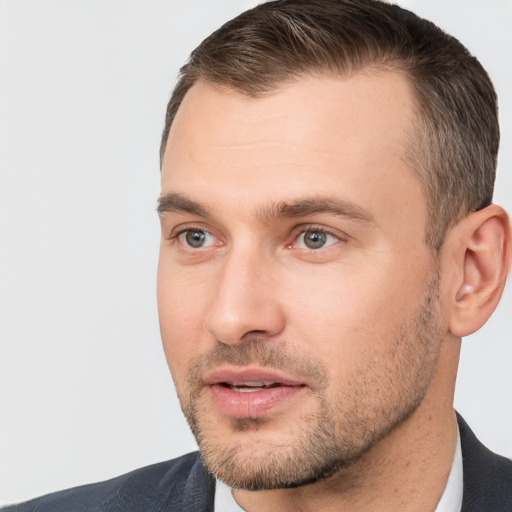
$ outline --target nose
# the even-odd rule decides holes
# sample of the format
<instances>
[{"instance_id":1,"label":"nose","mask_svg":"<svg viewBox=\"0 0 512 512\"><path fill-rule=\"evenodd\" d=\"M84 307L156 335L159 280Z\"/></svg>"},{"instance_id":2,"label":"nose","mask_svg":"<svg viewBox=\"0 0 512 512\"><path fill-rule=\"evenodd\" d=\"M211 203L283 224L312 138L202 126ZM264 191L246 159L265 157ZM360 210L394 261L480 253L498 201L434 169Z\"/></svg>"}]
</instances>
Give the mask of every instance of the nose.
<instances>
[{"instance_id":1,"label":"nose","mask_svg":"<svg viewBox=\"0 0 512 512\"><path fill-rule=\"evenodd\" d=\"M233 252L225 258L216 285L216 289L206 317L206 328L217 340L225 344L238 344L253 336L259 339L271 338L281 333L285 326L285 316L280 304L277 280L276 262L257 254L248 255L246 251L238 253Z\"/></svg>"}]
</instances>

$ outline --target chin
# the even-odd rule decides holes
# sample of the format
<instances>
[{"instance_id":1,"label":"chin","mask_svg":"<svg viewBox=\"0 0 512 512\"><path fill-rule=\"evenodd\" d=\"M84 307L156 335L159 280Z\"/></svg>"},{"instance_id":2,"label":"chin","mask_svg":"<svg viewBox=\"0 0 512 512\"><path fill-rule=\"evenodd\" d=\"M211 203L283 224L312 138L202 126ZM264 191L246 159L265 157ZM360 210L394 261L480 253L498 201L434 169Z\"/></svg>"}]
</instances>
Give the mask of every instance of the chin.
<instances>
[{"instance_id":1,"label":"chin","mask_svg":"<svg viewBox=\"0 0 512 512\"><path fill-rule=\"evenodd\" d=\"M319 413L292 419L275 421L259 418L224 418L218 422L211 419L197 429L197 425L193 426L205 466L217 478L233 488L254 491L258 491L299 487L330 477L352 462L353 456L341 453L335 441L334 422Z\"/></svg>"}]
</instances>

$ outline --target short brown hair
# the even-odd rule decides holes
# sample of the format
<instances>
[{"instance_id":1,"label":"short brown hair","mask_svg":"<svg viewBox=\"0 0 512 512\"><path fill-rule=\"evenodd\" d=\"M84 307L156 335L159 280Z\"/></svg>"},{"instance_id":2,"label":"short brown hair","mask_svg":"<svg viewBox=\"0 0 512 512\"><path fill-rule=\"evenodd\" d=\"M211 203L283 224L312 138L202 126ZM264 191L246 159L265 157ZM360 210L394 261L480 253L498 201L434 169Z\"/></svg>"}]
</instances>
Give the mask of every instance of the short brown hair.
<instances>
[{"instance_id":1,"label":"short brown hair","mask_svg":"<svg viewBox=\"0 0 512 512\"><path fill-rule=\"evenodd\" d=\"M417 124L408 146L408 154L424 188L428 206L426 243L436 251L442 246L446 230L463 216L489 205L492 201L499 141L496 94L488 75L481 65L460 42L433 24L400 7L377 0L278 0L261 4L228 22L202 42L192 53L187 63L181 68L179 78L168 105L160 152L162 161L172 121L186 93L196 81L201 80L213 85L228 87L255 98L307 73L346 77L368 66L403 72L412 85L417 114Z\"/></svg>"}]
</instances>

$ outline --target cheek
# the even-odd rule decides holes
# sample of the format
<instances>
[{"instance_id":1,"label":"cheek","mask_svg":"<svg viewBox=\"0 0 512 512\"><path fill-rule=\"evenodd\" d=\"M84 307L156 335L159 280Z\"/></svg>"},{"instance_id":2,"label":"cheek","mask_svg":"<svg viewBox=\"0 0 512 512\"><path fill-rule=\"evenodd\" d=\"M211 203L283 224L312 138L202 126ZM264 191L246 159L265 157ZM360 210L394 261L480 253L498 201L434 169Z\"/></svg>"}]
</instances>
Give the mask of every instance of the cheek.
<instances>
[{"instance_id":1,"label":"cheek","mask_svg":"<svg viewBox=\"0 0 512 512\"><path fill-rule=\"evenodd\" d=\"M201 280L189 280L184 278L183 272L179 272L171 265L160 262L158 267L157 286L157 294L158 310L162 342L168 365L174 379L179 381L184 377L190 361L201 351L201 342L203 338L205 310L203 302L205 296L205 292L200 285Z\"/></svg>"},{"instance_id":2,"label":"cheek","mask_svg":"<svg viewBox=\"0 0 512 512\"><path fill-rule=\"evenodd\" d=\"M333 378L341 372L351 372L366 361L388 353L400 332L401 326L410 319L417 307L422 295L421 279L414 286L411 281L404 278L400 279L390 271L378 272L369 268L361 271L339 272L309 280L303 276L300 285L308 293L301 293L287 299L288 304L293 304L293 312L288 309L289 329L288 339L308 347L308 351L324 362L331 370ZM297 288L292 284L289 289Z\"/></svg>"}]
</instances>

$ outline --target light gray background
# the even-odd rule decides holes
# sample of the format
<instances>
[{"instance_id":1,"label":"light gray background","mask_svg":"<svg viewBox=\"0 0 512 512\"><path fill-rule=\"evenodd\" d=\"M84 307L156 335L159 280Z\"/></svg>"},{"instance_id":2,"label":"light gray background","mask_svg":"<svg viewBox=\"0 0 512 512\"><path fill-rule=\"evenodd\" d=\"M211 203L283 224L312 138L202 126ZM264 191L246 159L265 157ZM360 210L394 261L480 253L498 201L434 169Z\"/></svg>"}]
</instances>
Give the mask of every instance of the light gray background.
<instances>
[{"instance_id":1,"label":"light gray background","mask_svg":"<svg viewBox=\"0 0 512 512\"><path fill-rule=\"evenodd\" d=\"M180 412L161 349L157 322L155 282L159 229L154 208L159 189L158 148L165 106L179 66L192 48L222 22L256 2L229 0L126 0L0 0L0 503L7 503L78 484L105 479L137 467L188 452L196 447ZM512 457L512 353L511 332L512 294L510 284L501 306L487 327L464 342L456 404L479 436L492 448ZM400 3L431 19L460 38L491 72L500 96L503 137L496 201L512 211L512 29L512 0L405 0Z\"/></svg>"}]
</instances>

